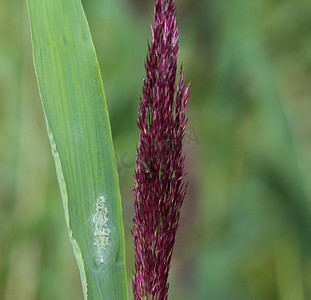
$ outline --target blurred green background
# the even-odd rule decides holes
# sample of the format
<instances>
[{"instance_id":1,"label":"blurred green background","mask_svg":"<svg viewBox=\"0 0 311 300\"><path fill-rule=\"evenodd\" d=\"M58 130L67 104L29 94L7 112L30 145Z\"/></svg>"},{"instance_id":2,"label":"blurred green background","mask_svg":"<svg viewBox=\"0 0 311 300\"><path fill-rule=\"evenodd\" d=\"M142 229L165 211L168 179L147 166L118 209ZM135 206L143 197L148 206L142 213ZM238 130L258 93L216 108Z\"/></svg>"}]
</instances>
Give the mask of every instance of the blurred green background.
<instances>
[{"instance_id":1,"label":"blurred green background","mask_svg":"<svg viewBox=\"0 0 311 300\"><path fill-rule=\"evenodd\" d=\"M186 81L191 81L191 95L187 111L189 121L184 148L187 154L186 168L188 173L189 189L183 208L171 267L169 300L296 300L311 299L311 97L311 2L307 0L177 0L180 47L179 62L183 61ZM33 67L28 19L25 1L0 0L0 299L8 300L57 299L82 299L80 279L66 229L63 210ZM141 92L144 65L153 13L153 0L83 0L101 68L110 116L120 179L127 250L128 291L131 299L131 277L134 263L132 238L130 233L133 210L133 176L137 135L136 123L138 103L138 96Z\"/></svg>"}]
</instances>

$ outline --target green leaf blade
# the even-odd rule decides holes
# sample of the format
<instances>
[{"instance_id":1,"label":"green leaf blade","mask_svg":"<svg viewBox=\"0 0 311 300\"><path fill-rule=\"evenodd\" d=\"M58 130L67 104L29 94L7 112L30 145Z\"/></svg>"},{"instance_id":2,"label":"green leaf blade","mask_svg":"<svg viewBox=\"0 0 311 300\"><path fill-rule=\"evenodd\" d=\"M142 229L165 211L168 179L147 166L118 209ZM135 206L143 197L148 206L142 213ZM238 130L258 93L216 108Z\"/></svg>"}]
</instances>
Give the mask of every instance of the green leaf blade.
<instances>
[{"instance_id":1,"label":"green leaf blade","mask_svg":"<svg viewBox=\"0 0 311 300\"><path fill-rule=\"evenodd\" d=\"M28 0L28 7L30 19L34 53L34 62L52 150L56 166L64 207L67 225L80 271L85 298L92 299L126 299L127 292L126 288L124 238L121 208L120 194L109 120L100 72L94 48L86 19L81 4L80 0ZM109 244L104 247L99 256L94 235L97 226L93 221L93 217L96 212L96 202L100 197L104 197L108 220L105 225L109 231Z\"/></svg>"}]
</instances>

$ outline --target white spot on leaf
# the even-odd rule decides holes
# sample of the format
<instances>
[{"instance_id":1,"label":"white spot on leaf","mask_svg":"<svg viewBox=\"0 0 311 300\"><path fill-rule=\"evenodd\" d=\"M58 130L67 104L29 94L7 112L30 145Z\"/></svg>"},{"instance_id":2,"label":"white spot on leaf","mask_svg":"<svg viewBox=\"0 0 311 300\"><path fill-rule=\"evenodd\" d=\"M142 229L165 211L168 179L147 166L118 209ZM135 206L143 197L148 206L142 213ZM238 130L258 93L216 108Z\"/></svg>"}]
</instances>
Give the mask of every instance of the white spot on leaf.
<instances>
[{"instance_id":1,"label":"white spot on leaf","mask_svg":"<svg viewBox=\"0 0 311 300\"><path fill-rule=\"evenodd\" d=\"M104 261L104 251L110 244L110 230L107 228L108 218L107 216L108 212L107 208L105 204L105 199L102 195L97 199L96 206L96 211L94 215L93 216L92 221L94 225L94 245L97 249L97 254L100 261L102 264Z\"/></svg>"}]
</instances>

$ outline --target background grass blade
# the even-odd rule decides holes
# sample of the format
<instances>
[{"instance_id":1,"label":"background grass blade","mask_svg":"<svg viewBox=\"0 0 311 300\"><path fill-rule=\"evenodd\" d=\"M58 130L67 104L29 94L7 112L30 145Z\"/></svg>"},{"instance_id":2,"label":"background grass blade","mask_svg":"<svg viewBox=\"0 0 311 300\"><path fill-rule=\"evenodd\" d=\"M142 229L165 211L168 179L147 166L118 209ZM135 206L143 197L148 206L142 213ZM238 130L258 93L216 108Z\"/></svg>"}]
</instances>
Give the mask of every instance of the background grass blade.
<instances>
[{"instance_id":1,"label":"background grass blade","mask_svg":"<svg viewBox=\"0 0 311 300\"><path fill-rule=\"evenodd\" d=\"M32 35L35 67L46 120L49 137L56 166L58 179L60 185L68 230L80 271L85 299L126 299L126 285L124 251L124 236L121 212L120 194L109 121L100 72L94 48L87 23L80 0L28 0L28 6ZM93 216L96 210L96 202L104 196L105 201L109 239L109 245L101 248L94 245L94 231ZM99 216L97 223L101 221Z\"/></svg>"}]
</instances>

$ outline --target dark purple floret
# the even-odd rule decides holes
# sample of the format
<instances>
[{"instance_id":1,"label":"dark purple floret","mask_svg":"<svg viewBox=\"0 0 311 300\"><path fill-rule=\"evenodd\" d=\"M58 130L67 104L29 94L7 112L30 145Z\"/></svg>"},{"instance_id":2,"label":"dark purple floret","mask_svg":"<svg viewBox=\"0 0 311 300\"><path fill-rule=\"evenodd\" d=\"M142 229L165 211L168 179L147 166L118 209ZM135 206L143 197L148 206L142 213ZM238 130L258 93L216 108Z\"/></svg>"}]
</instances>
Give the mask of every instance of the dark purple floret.
<instances>
[{"instance_id":1,"label":"dark purple floret","mask_svg":"<svg viewBox=\"0 0 311 300\"><path fill-rule=\"evenodd\" d=\"M186 192L186 186L181 182L184 175L184 157L182 153L182 142L187 121L184 114L189 94L189 84L185 90L184 79L181 66L179 77L179 82L176 84L178 44L178 33L176 22L175 3L171 0L155 0L154 13L154 27L151 26L152 34L152 43L148 45L148 52L145 65L146 73L143 89L143 96L140 100L139 114L137 123L139 131L139 144L137 149L136 168L134 178L135 213L133 219L133 228L132 233L134 241L135 261L135 270L133 278L133 287L134 299L156 299L160 300L167 299L168 287L168 276L172 254L180 213L181 206Z\"/></svg>"}]
</instances>

